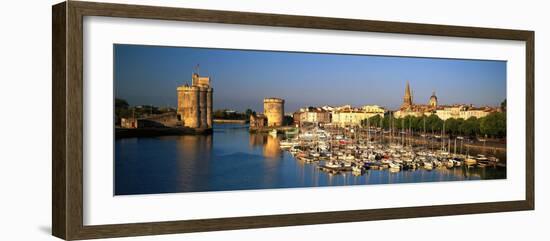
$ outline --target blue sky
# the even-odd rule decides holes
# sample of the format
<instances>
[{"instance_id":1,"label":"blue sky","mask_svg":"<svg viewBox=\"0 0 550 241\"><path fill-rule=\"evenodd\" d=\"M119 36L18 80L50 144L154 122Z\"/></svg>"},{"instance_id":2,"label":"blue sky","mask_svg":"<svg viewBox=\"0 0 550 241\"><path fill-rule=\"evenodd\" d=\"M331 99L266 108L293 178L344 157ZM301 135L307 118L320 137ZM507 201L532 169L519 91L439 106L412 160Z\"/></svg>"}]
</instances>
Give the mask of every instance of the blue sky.
<instances>
[{"instance_id":1,"label":"blue sky","mask_svg":"<svg viewBox=\"0 0 550 241\"><path fill-rule=\"evenodd\" d=\"M132 105L177 106L176 87L190 82L194 67L199 63L201 75L212 77L211 85L214 89L214 109L230 109L241 111L250 108L259 112L263 111L262 104L264 97L280 97L286 100L285 111L290 112L304 106L338 105L349 104L356 106L376 104L392 109L398 108L402 102L406 81L410 82L414 103L426 103L434 90L441 104L453 104L460 103L496 106L506 98L506 61L421 58L284 52L217 49L132 45L116 45L114 47L115 67L115 96L126 100Z\"/></svg>"}]
</instances>

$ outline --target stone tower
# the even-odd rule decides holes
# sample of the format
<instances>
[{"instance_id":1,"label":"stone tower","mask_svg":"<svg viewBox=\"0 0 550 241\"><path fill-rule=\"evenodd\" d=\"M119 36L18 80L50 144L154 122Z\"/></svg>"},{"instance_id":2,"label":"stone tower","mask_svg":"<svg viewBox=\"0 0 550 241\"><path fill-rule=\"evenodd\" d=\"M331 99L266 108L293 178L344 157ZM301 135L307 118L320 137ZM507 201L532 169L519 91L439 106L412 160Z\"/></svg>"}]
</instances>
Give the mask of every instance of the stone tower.
<instances>
[{"instance_id":1,"label":"stone tower","mask_svg":"<svg viewBox=\"0 0 550 241\"><path fill-rule=\"evenodd\" d=\"M284 115L284 100L279 98L265 98L264 101L264 115L267 117L268 127L280 126L283 125Z\"/></svg>"},{"instance_id":2,"label":"stone tower","mask_svg":"<svg viewBox=\"0 0 550 241\"><path fill-rule=\"evenodd\" d=\"M429 100L428 105L431 107L437 107L437 98L434 90L432 94L432 95Z\"/></svg>"},{"instance_id":3,"label":"stone tower","mask_svg":"<svg viewBox=\"0 0 550 241\"><path fill-rule=\"evenodd\" d=\"M408 80L407 82L405 92L403 100L402 109L407 109L411 107L412 107L413 103L412 96Z\"/></svg>"},{"instance_id":4,"label":"stone tower","mask_svg":"<svg viewBox=\"0 0 550 241\"><path fill-rule=\"evenodd\" d=\"M200 128L200 103L199 105L200 97L200 87L184 85L177 88L178 96L178 107L177 112L178 118L184 126L192 128Z\"/></svg>"},{"instance_id":5,"label":"stone tower","mask_svg":"<svg viewBox=\"0 0 550 241\"><path fill-rule=\"evenodd\" d=\"M212 102L213 90L210 86L210 77L200 77L197 73L193 73L192 78L192 85L190 86L186 84L177 88L178 98L178 105L177 112L178 118L182 123L183 126L193 128L212 128L212 112L213 104Z\"/></svg>"}]
</instances>

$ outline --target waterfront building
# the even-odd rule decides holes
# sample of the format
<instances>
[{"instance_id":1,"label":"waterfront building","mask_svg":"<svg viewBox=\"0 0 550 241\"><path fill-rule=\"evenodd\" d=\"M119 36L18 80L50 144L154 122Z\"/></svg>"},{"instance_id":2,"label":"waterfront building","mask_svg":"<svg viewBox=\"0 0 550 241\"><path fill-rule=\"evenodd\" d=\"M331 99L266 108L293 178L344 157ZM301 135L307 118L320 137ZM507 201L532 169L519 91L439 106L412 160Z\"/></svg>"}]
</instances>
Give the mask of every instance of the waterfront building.
<instances>
[{"instance_id":1,"label":"waterfront building","mask_svg":"<svg viewBox=\"0 0 550 241\"><path fill-rule=\"evenodd\" d=\"M360 108L362 109L362 110L369 113L375 113L383 115L385 113L385 109L377 105L366 105Z\"/></svg>"},{"instance_id":2,"label":"waterfront building","mask_svg":"<svg viewBox=\"0 0 550 241\"><path fill-rule=\"evenodd\" d=\"M348 104L349 105L344 105L336 107L335 107L331 110L333 111L347 110L352 109L352 106Z\"/></svg>"},{"instance_id":3,"label":"waterfront building","mask_svg":"<svg viewBox=\"0 0 550 241\"><path fill-rule=\"evenodd\" d=\"M360 125L363 120L370 118L377 115L384 118L385 109L379 106L373 105L367 105L360 108L354 108L348 105L346 106L337 108L332 114L332 118L331 123L335 125L342 126L356 126Z\"/></svg>"},{"instance_id":4,"label":"waterfront building","mask_svg":"<svg viewBox=\"0 0 550 241\"><path fill-rule=\"evenodd\" d=\"M266 126L267 126L268 121L266 116L262 114L252 114L251 116L250 114L249 128L252 129L260 129L265 127Z\"/></svg>"},{"instance_id":5,"label":"waterfront building","mask_svg":"<svg viewBox=\"0 0 550 241\"><path fill-rule=\"evenodd\" d=\"M305 124L311 123L316 124L323 124L330 123L331 121L331 113L327 108L319 107L305 107L307 108L302 108L298 111L293 114L294 123L298 125L298 126L302 126Z\"/></svg>"},{"instance_id":6,"label":"waterfront building","mask_svg":"<svg viewBox=\"0 0 550 241\"><path fill-rule=\"evenodd\" d=\"M330 112L334 111L335 108L331 106L325 105L319 108L322 108L320 109Z\"/></svg>"},{"instance_id":7,"label":"waterfront building","mask_svg":"<svg viewBox=\"0 0 550 241\"><path fill-rule=\"evenodd\" d=\"M212 110L213 106L213 88L210 87L210 78L208 77L201 76L197 73L193 73L191 86L186 84L177 88L178 101L177 112L177 118L183 126L193 128L212 128L213 118L213 114Z\"/></svg>"},{"instance_id":8,"label":"waterfront building","mask_svg":"<svg viewBox=\"0 0 550 241\"><path fill-rule=\"evenodd\" d=\"M138 122L136 118L121 118L121 123L120 123L122 128L138 128Z\"/></svg>"},{"instance_id":9,"label":"waterfront building","mask_svg":"<svg viewBox=\"0 0 550 241\"><path fill-rule=\"evenodd\" d=\"M429 116L433 114L435 110L433 110L422 108L415 108L417 109L403 110L398 110L392 113L395 118L403 118L409 116L418 117L425 116Z\"/></svg>"},{"instance_id":10,"label":"waterfront building","mask_svg":"<svg viewBox=\"0 0 550 241\"><path fill-rule=\"evenodd\" d=\"M486 107L479 108L471 106L458 105L456 106L450 106L441 108L436 110L436 114L440 119L445 120L452 118L456 119L461 118L466 120L471 117L480 118L484 117L488 115L493 112L498 111L494 108Z\"/></svg>"},{"instance_id":11,"label":"waterfront building","mask_svg":"<svg viewBox=\"0 0 550 241\"><path fill-rule=\"evenodd\" d=\"M264 101L264 114L267 119L267 126L269 127L273 127L282 126L284 121L284 100L280 98L276 98L272 97L273 98L265 98Z\"/></svg>"}]
</instances>

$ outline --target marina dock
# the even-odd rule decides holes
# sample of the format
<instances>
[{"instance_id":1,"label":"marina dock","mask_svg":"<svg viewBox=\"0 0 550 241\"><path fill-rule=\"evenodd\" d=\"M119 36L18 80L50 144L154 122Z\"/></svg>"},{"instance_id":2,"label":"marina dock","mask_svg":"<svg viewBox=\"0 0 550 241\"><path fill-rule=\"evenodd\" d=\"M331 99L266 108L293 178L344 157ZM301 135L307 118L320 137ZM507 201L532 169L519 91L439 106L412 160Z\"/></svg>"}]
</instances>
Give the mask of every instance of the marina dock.
<instances>
[{"instance_id":1,"label":"marina dock","mask_svg":"<svg viewBox=\"0 0 550 241\"><path fill-rule=\"evenodd\" d=\"M300 128L297 134L290 136L286 135L280 143L281 149L290 153L296 160L316 165L318 169L331 174L350 172L355 175L362 175L369 170L387 170L391 172L412 171L421 169L430 171L439 168L451 169L456 168L506 168L506 160L501 160L495 156L479 153L470 152L471 144L466 145L456 139L452 140L448 137L433 138L428 141L426 135L414 136L405 132L393 131L385 134L383 130L360 127L352 128L331 127L327 128L313 127L315 128ZM490 150L497 151L496 146Z\"/></svg>"}]
</instances>

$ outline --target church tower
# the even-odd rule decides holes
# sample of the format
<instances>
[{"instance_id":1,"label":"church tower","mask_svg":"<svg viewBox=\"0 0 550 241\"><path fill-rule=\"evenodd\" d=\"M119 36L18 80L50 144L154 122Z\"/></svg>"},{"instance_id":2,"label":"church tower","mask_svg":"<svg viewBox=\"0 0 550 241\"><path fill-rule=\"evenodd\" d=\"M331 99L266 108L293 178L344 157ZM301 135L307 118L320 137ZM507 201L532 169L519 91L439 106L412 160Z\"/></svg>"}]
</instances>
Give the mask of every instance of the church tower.
<instances>
[{"instance_id":1,"label":"church tower","mask_svg":"<svg viewBox=\"0 0 550 241\"><path fill-rule=\"evenodd\" d=\"M403 109L407 109L411 108L413 104L411 92L409 84L409 82L407 81L404 98L403 99L403 103L401 107Z\"/></svg>"}]
</instances>

